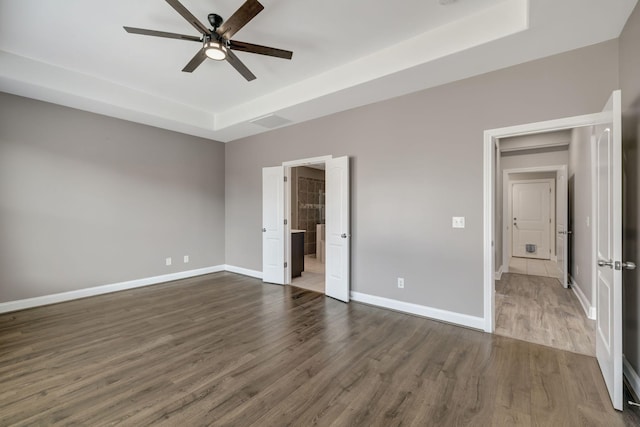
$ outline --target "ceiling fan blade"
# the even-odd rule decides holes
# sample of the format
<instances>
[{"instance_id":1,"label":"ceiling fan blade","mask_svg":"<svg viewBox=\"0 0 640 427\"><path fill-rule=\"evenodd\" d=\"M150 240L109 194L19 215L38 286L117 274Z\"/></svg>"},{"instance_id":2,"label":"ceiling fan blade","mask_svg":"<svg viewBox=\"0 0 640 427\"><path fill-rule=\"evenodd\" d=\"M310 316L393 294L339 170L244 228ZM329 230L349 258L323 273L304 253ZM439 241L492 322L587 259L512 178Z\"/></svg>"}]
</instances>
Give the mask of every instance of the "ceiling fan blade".
<instances>
[{"instance_id":1,"label":"ceiling fan blade","mask_svg":"<svg viewBox=\"0 0 640 427\"><path fill-rule=\"evenodd\" d=\"M194 36L180 34L167 32L144 29L124 26L123 28L129 33L136 34L168 38L202 42L201 38Z\"/></svg>"},{"instance_id":2,"label":"ceiling fan blade","mask_svg":"<svg viewBox=\"0 0 640 427\"><path fill-rule=\"evenodd\" d=\"M257 78L240 60L234 53L227 49L227 55L226 59L247 81L251 81Z\"/></svg>"},{"instance_id":3,"label":"ceiling fan blade","mask_svg":"<svg viewBox=\"0 0 640 427\"><path fill-rule=\"evenodd\" d=\"M209 29L203 24L187 9L177 0L165 0L170 5L197 30L204 35L210 35L211 33Z\"/></svg>"},{"instance_id":4,"label":"ceiling fan blade","mask_svg":"<svg viewBox=\"0 0 640 427\"><path fill-rule=\"evenodd\" d=\"M196 54L190 61L182 70L184 72L188 72L190 73L194 71L207 57L205 52L204 49L200 49Z\"/></svg>"},{"instance_id":5,"label":"ceiling fan blade","mask_svg":"<svg viewBox=\"0 0 640 427\"><path fill-rule=\"evenodd\" d=\"M292 59L293 52L285 50L264 46L248 43L233 40L229 40L229 45L230 49L252 53L276 57L286 59Z\"/></svg>"},{"instance_id":6,"label":"ceiling fan blade","mask_svg":"<svg viewBox=\"0 0 640 427\"><path fill-rule=\"evenodd\" d=\"M228 40L238 31L265 8L265 7L256 0L247 0L232 16L223 23L217 31L218 34L224 37Z\"/></svg>"}]
</instances>

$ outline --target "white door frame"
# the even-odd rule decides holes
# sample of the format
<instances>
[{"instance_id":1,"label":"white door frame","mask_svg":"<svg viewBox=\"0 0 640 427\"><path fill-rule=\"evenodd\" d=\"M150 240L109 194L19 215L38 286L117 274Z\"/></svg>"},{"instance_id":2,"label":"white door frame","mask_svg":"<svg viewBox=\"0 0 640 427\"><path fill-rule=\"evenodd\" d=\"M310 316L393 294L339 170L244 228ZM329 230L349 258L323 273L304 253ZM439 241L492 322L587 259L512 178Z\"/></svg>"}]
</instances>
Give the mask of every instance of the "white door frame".
<instances>
[{"instance_id":1,"label":"white door frame","mask_svg":"<svg viewBox=\"0 0 640 427\"><path fill-rule=\"evenodd\" d=\"M282 165L284 169L284 175L286 179L284 199L285 203L285 218L287 223L285 226L285 236L290 236L291 226L291 169L295 167L323 164L328 160L332 159L333 155L328 155L322 156L283 162ZM285 284L288 285L292 283L291 254L291 238L285 238L284 250L285 250L284 258L289 268L286 269L285 274Z\"/></svg>"},{"instance_id":2,"label":"white door frame","mask_svg":"<svg viewBox=\"0 0 640 427\"><path fill-rule=\"evenodd\" d=\"M512 254L511 241L511 236L512 228L506 229L506 219L511 218L510 211L511 200L510 199L509 184L516 181L511 181L509 175L513 174L528 173L535 173L556 172L556 179L552 209L557 210L557 172L563 172L566 178L567 172L567 165L554 165L550 166L535 167L506 169L503 171L502 186L503 197L502 216L503 220L501 224L502 228L502 270L505 274L509 272L509 260ZM556 235L555 229L557 222L558 213L556 212L553 216L552 230L554 246ZM557 257L555 248L552 253Z\"/></svg>"},{"instance_id":3,"label":"white door frame","mask_svg":"<svg viewBox=\"0 0 640 427\"><path fill-rule=\"evenodd\" d=\"M496 143L498 139L516 136L569 129L586 126L590 126L605 122L607 117L601 113L577 116L494 129L484 130L483 153L483 272L484 296L484 328L485 332L493 333L495 326L495 288L494 284L495 260L494 248L495 234L494 226L495 222L495 196L494 192L496 171L493 159L497 149Z\"/></svg>"}]
</instances>

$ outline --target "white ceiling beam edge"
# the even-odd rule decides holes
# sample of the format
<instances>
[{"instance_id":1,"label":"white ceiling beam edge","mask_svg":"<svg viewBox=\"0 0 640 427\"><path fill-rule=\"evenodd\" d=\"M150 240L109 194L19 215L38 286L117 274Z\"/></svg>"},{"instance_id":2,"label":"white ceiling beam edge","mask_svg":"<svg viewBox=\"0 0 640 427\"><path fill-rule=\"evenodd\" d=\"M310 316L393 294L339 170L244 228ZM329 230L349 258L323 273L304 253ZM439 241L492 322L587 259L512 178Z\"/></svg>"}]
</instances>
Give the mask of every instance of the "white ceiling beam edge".
<instances>
[{"instance_id":1,"label":"white ceiling beam edge","mask_svg":"<svg viewBox=\"0 0 640 427\"><path fill-rule=\"evenodd\" d=\"M0 90L5 92L92 112L211 139L215 137L214 130L214 114L192 107L152 95L88 75L19 56L0 50Z\"/></svg>"},{"instance_id":2,"label":"white ceiling beam edge","mask_svg":"<svg viewBox=\"0 0 640 427\"><path fill-rule=\"evenodd\" d=\"M440 27L332 70L235 107L216 115L216 130L221 130L230 126L294 106L407 69L502 38L527 30L529 26L529 15L528 0L508 0L470 16Z\"/></svg>"}]
</instances>

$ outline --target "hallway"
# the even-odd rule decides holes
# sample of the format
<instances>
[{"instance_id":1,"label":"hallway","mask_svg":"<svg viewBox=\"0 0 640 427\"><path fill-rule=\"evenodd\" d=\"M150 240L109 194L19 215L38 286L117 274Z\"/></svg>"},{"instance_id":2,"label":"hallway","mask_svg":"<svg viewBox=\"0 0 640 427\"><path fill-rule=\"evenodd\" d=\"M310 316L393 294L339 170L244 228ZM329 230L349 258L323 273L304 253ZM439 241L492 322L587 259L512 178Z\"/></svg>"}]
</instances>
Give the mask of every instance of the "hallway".
<instances>
[{"instance_id":1,"label":"hallway","mask_svg":"<svg viewBox=\"0 0 640 427\"><path fill-rule=\"evenodd\" d=\"M504 273L501 279L495 282L496 296L496 324L495 333L501 335L564 350L591 356L595 356L595 321L587 318L582 307L571 289L564 289L556 278L512 273Z\"/></svg>"}]
</instances>

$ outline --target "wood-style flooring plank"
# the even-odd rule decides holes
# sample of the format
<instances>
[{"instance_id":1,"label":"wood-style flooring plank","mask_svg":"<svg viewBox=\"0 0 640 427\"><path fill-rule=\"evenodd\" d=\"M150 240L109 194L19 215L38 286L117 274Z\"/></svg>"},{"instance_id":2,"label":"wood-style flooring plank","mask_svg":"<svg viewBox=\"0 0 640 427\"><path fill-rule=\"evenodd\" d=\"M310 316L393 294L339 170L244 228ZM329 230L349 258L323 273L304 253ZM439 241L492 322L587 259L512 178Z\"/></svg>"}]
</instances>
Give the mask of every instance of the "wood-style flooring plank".
<instances>
[{"instance_id":1,"label":"wood-style flooring plank","mask_svg":"<svg viewBox=\"0 0 640 427\"><path fill-rule=\"evenodd\" d=\"M501 335L587 355L595 357L595 321L588 319L572 290L563 288L557 278L508 273L504 273L500 281L496 281L496 320L495 333Z\"/></svg>"},{"instance_id":2,"label":"wood-style flooring plank","mask_svg":"<svg viewBox=\"0 0 640 427\"><path fill-rule=\"evenodd\" d=\"M185 426L196 425L267 426L295 425L299 426L560 425L637 425L640 418L631 408L622 414L613 410L595 358L356 303L345 304L304 289L263 284L257 280L229 273L218 273L184 280L0 315L0 426L62 425ZM522 320L545 328L545 315ZM545 298L532 289L514 287L519 293Z\"/></svg>"}]
</instances>

